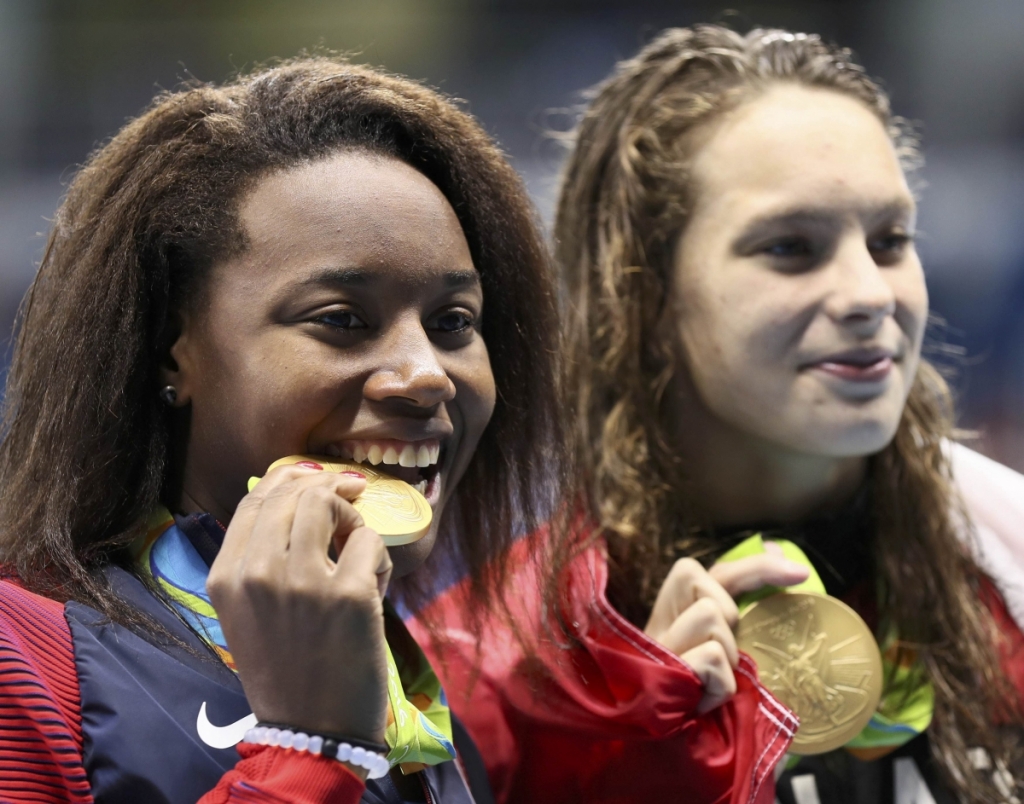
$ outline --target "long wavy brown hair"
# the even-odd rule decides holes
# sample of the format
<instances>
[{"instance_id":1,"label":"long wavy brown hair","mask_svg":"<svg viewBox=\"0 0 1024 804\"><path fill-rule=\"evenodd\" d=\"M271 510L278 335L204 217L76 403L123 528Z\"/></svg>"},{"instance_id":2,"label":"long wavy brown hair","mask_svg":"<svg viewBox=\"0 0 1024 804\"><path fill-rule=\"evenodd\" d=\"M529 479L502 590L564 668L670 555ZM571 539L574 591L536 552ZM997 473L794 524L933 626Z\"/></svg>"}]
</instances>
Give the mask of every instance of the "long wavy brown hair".
<instances>
[{"instance_id":1,"label":"long wavy brown hair","mask_svg":"<svg viewBox=\"0 0 1024 804\"><path fill-rule=\"evenodd\" d=\"M221 85L196 84L159 96L147 110L91 156L75 177L57 214L37 276L23 304L4 403L0 469L0 557L30 589L56 598L81 600L121 623L153 629L111 593L101 570L111 563L133 568L127 550L152 508L161 503L175 511L186 427L158 400L158 368L166 359L183 312L200 297L211 266L246 246L236 214L241 198L264 175L345 149L359 149L404 161L428 177L448 199L461 224L482 282L486 311L481 324L497 387L497 407L445 517L439 559L457 557L467 569L478 605L496 600L504 572L503 556L518 527L536 524L531 483L550 460L549 446L557 442L557 301L549 254L521 180L482 128L453 102L419 84L327 55L282 63ZM421 601L435 582L428 573L414 573L404 589L406 603Z\"/></svg>"},{"instance_id":2,"label":"long wavy brown hair","mask_svg":"<svg viewBox=\"0 0 1024 804\"><path fill-rule=\"evenodd\" d=\"M918 152L913 134L892 115L886 94L844 50L824 44L817 36L758 29L746 35L709 25L666 31L596 88L576 132L576 145L567 165L555 223L556 257L566 276L570 313L567 386L574 392L579 494L609 547L612 591L624 612L641 625L675 557L711 555L716 546L687 490L686 467L674 453L663 392L678 365L658 323L667 302L672 252L694 202L687 169L695 146L691 133L779 82L831 90L858 99L885 124L906 167L916 167ZM967 801L1004 801L988 775L976 772L968 759L968 747L983 746L996 760L1009 761L1008 748L993 730L994 716L1007 711L1006 686L997 665L992 619L979 600L980 571L965 552L957 526L964 520L942 444L953 434L953 406L948 385L932 365L922 361L894 440L869 462L875 563L880 577L883 615L895 624L905 646L916 648L935 690L935 716L928 733L941 769ZM565 542L553 551L560 565L573 554Z\"/></svg>"}]
</instances>

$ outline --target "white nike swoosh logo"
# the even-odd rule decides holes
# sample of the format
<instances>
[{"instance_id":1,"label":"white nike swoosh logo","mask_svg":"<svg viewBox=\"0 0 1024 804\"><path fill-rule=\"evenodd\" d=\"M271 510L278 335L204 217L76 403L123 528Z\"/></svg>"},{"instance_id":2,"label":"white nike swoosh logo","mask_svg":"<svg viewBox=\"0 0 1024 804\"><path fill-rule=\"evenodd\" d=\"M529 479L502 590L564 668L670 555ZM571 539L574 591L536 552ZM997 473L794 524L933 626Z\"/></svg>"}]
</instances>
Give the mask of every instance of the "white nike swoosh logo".
<instances>
[{"instance_id":1,"label":"white nike swoosh logo","mask_svg":"<svg viewBox=\"0 0 1024 804\"><path fill-rule=\"evenodd\" d=\"M257 725L258 720L255 714L251 714L231 724L224 726L216 726L209 722L206 711L206 701L203 701L197 718L196 727L200 739L206 744L214 748L221 749L231 748L241 742L246 732Z\"/></svg>"}]
</instances>

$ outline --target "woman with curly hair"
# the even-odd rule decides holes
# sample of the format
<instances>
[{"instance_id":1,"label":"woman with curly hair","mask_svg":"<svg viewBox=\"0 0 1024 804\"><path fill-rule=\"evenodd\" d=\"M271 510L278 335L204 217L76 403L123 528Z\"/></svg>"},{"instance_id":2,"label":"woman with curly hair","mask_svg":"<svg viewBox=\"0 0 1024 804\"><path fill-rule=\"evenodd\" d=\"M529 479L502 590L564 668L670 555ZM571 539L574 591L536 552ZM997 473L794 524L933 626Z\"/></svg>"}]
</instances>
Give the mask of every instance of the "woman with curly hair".
<instances>
[{"instance_id":1,"label":"woman with curly hair","mask_svg":"<svg viewBox=\"0 0 1024 804\"><path fill-rule=\"evenodd\" d=\"M523 570L523 617L543 635L529 657L495 624L481 645L479 681L455 701L486 756L499 801L562 802L877 802L1010 800L1024 665L1021 531L1024 526L1024 478L953 443L951 392L937 370L921 357L929 300L914 242L916 200L906 179L917 163L916 141L892 114L886 93L843 51L808 35L761 29L742 35L714 25L666 31L597 88L583 116L564 177L555 226L556 256L567 282L569 381L575 413L578 508L550 528L543 571ZM797 717L758 681L758 668L738 648L734 630L753 593L764 586L809 585L850 605L873 631L881 649L882 699L863 729L817 756L786 756L797 733ZM813 691L821 709L862 691L860 675L838 692L815 685L817 644L781 631L795 660L789 682ZM477 654L468 649L464 661L450 659L450 678L472 679ZM436 605L463 619L455 594ZM541 536L518 549L544 549Z\"/></svg>"},{"instance_id":2,"label":"woman with curly hair","mask_svg":"<svg viewBox=\"0 0 1024 804\"><path fill-rule=\"evenodd\" d=\"M397 582L408 606L436 583L436 572L422 568L436 542L441 568L456 554L469 568L479 609L495 605L514 523L531 520L528 491L532 465L550 461L555 413L555 298L548 258L521 182L479 125L440 95L412 82L324 56L286 63L219 86L197 85L163 95L90 158L69 187L24 306L7 388L0 473L0 799L21 802L480 802L490 799L478 754L449 710L437 678L384 595ZM379 473L419 487L433 522L406 546L387 547L352 504ZM283 457L318 456L266 471ZM347 462L348 472L323 471L331 460Z\"/></svg>"}]
</instances>

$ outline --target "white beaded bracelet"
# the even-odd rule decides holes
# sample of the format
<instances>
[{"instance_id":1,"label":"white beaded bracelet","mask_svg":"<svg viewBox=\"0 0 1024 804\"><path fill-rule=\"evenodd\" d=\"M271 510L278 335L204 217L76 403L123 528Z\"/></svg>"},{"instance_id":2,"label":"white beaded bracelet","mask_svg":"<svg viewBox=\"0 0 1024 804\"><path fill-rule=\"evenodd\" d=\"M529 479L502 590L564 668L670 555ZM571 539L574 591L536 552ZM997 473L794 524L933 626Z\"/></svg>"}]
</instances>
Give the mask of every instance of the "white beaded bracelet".
<instances>
[{"instance_id":1,"label":"white beaded bracelet","mask_svg":"<svg viewBox=\"0 0 1024 804\"><path fill-rule=\"evenodd\" d=\"M253 744L274 746L328 757L324 750L325 737L272 727L258 726L248 730L243 738L243 742ZM336 753L333 758L368 770L368 779L376 779L384 776L390 771L390 763L384 755L369 751L362 747L355 747L346 742L337 742Z\"/></svg>"}]
</instances>

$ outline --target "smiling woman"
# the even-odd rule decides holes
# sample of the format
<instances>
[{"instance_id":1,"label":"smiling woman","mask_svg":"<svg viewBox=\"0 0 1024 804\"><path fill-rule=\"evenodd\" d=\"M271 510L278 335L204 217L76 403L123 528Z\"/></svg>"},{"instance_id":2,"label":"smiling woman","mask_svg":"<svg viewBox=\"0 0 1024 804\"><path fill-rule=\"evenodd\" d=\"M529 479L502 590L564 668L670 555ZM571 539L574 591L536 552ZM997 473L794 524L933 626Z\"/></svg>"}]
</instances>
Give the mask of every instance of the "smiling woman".
<instances>
[{"instance_id":1,"label":"smiling woman","mask_svg":"<svg viewBox=\"0 0 1024 804\"><path fill-rule=\"evenodd\" d=\"M556 635L524 657L499 622L462 670L483 663L477 687L458 686L451 700L482 745L499 801L576 802L668 801L863 804L955 801L1003 802L1022 790L1020 693L1024 692L1024 555L1016 536L1024 526L1024 479L955 443L950 389L921 353L929 305L924 275L914 244L916 203L906 176L916 165L916 142L893 118L886 95L845 52L810 35L763 29L741 34L713 25L666 31L595 89L567 164L555 226L556 255L567 279L570 379L575 405L577 490L570 522L552 522L548 562L539 576L524 560L522 617L536 632ZM458 621L462 604L455 594L437 604ZM764 587L798 586L798 594L765 598Z\"/></svg>"},{"instance_id":2,"label":"smiling woman","mask_svg":"<svg viewBox=\"0 0 1024 804\"><path fill-rule=\"evenodd\" d=\"M356 457L423 488L431 505L441 511L468 465L495 407L495 383L480 326L485 312L482 285L457 216L441 191L419 171L400 161L361 151L348 151L276 173L259 182L239 206L239 224L246 237L246 249L212 268L201 307L186 318L160 379L177 390L176 406L189 409L190 447L181 473L182 507L228 522L249 480L282 456L303 453ZM436 537L436 525L425 540L390 552L399 578L426 559ZM415 466L420 449L435 458L422 468Z\"/></svg>"},{"instance_id":3,"label":"smiling woman","mask_svg":"<svg viewBox=\"0 0 1024 804\"><path fill-rule=\"evenodd\" d=\"M776 518L798 517L821 501L850 494L863 480L863 455L879 451L891 442L918 369L928 307L923 271L912 242L916 207L888 132L859 100L826 90L784 85L772 88L716 124L690 165L694 199L685 236L678 239L672 258L670 327L683 370L673 371L671 414L673 433L687 454L701 454L704 471L694 478L717 524L749 523L764 515L768 498ZM730 492L744 485L720 482L718 472L750 472L740 500ZM772 478L770 488L752 481L755 474ZM779 471L782 465L794 467L792 478ZM761 488L764 498L745 490Z\"/></svg>"},{"instance_id":4,"label":"smiling woman","mask_svg":"<svg viewBox=\"0 0 1024 804\"><path fill-rule=\"evenodd\" d=\"M437 678L384 595L399 577L404 604L414 607L437 580L424 564L435 545L442 565L456 555L468 567L480 612L498 605L505 551L517 528L536 520L528 488L533 469L558 460L554 298L546 255L521 183L479 126L439 95L410 82L329 58L293 61L220 87L201 85L165 95L91 157L69 188L24 308L5 401L5 433L0 449L0 568L0 660L17 682L0 686L0 798L19 801L413 801L464 802L489 800L475 748L449 711ZM372 496L360 464L420 488L433 515L411 543L387 548L354 507ZM336 458L346 459L341 472L323 471Z\"/></svg>"},{"instance_id":5,"label":"smiling woman","mask_svg":"<svg viewBox=\"0 0 1024 804\"><path fill-rule=\"evenodd\" d=\"M970 536L947 456L953 416L948 388L920 353L929 300L914 243L915 203L904 172L916 165L916 143L892 116L887 97L848 54L810 35L758 30L744 36L710 26L668 32L609 80L581 126L579 148L568 170L559 213L560 254L581 311L573 334L582 394L578 420L587 499L611 553L610 599L644 634L683 659L704 682L700 709L749 735L759 728L752 690L732 639L737 609L721 603L710 618L692 599L734 597L765 584L787 585L814 569L832 595L845 598L867 618L889 661L879 715L841 751L804 759L778 783L777 796L792 801L810 784L828 801L892 801L894 776L904 767L917 767L937 797L956 795L979 801L1001 800L999 785L970 761L971 749L1011 762L1013 735L995 736L993 718L1019 718L994 650L991 584L969 556ZM759 531L794 542L806 549L812 565L788 568L770 551L744 566L712 562ZM593 193L609 220L630 222L615 235L601 231L601 215L580 212L579 199ZM758 794L742 782L765 769L738 767L731 794ZM1020 631L998 603L1006 644L1021 644ZM642 307L649 322L637 327L630 313ZM615 308L612 325L594 313ZM921 706L916 721L907 714L910 700ZM638 499L637 484L656 490Z\"/></svg>"}]
</instances>

